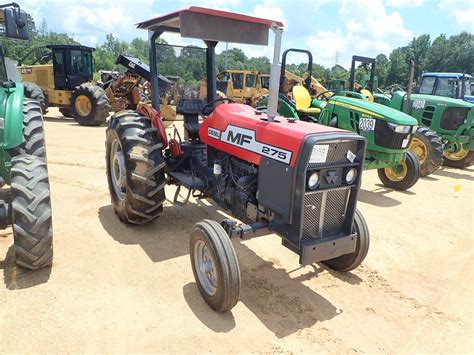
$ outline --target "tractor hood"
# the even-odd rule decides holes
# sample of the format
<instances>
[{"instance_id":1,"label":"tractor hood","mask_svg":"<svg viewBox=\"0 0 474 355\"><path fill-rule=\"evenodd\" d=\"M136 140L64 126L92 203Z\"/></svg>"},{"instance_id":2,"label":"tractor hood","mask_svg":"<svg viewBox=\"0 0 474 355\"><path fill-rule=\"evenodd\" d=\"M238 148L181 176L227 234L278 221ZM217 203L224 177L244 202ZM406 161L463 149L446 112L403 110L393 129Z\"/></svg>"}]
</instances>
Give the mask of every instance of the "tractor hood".
<instances>
[{"instance_id":1,"label":"tractor hood","mask_svg":"<svg viewBox=\"0 0 474 355\"><path fill-rule=\"evenodd\" d=\"M419 105L423 105L424 106L428 103L449 107L457 107L472 108L474 107L473 103L472 103L458 99L441 96L432 95L424 94L411 94L411 101L417 100ZM406 100L406 91L398 91L393 94L392 98L392 102L396 102L400 104L400 109L402 109L403 102Z\"/></svg>"},{"instance_id":2,"label":"tractor hood","mask_svg":"<svg viewBox=\"0 0 474 355\"><path fill-rule=\"evenodd\" d=\"M360 99L342 96L333 96L328 103L337 106L341 106L358 112L362 115L370 116L374 118L380 119L391 123L395 123L399 125L417 125L416 119L402 112L387 106L372 102L365 101Z\"/></svg>"}]
</instances>

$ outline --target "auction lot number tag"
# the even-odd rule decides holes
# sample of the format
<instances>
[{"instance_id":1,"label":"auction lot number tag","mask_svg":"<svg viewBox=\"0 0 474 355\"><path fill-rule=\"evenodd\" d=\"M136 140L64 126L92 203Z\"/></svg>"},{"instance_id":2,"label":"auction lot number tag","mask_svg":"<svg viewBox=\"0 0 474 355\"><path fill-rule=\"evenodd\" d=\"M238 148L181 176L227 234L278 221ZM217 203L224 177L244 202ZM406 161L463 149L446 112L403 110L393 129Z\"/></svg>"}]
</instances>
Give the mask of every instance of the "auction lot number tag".
<instances>
[{"instance_id":1,"label":"auction lot number tag","mask_svg":"<svg viewBox=\"0 0 474 355\"><path fill-rule=\"evenodd\" d=\"M359 129L362 131L372 131L376 128L375 127L376 120L372 118L361 118L359 122Z\"/></svg>"}]
</instances>

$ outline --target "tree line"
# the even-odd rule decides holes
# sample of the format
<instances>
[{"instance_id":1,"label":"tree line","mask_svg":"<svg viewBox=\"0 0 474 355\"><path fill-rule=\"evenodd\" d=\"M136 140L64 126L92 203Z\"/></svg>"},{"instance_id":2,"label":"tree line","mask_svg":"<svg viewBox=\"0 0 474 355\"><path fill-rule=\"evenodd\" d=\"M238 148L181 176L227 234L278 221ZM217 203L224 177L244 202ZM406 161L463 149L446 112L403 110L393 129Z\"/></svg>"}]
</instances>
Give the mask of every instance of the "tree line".
<instances>
[{"instance_id":1,"label":"tree line","mask_svg":"<svg viewBox=\"0 0 474 355\"><path fill-rule=\"evenodd\" d=\"M384 54L376 55L376 74L379 86L383 87L393 84L407 85L410 59L415 62L415 78L419 77L423 71L441 71L474 73L474 35L466 32L448 37L443 33L433 40L426 34L413 38L408 45L394 49L388 57ZM172 75L180 77L186 83L196 83L206 75L205 62L205 50L196 46L184 47L171 47L164 39L160 39L157 47L158 67L159 72L165 75ZM95 78L99 77L97 73L101 70L114 70L123 71L124 69L116 66L115 61L118 55L124 53L137 57L144 62L148 64L148 50L147 41L140 38L136 38L129 42L120 40L112 34L107 34L105 42L97 46L93 54L94 62ZM45 20L38 27L30 16L30 40L26 42L7 40L2 41L4 54L14 60L20 60L29 48L50 44L80 44L72 35L49 30ZM248 58L240 48L233 48L216 55L217 72L222 71L226 68L252 70L268 73L270 69L270 59L264 56ZM336 65L329 69L314 62L313 67L313 76L320 79L349 79L349 70L340 65ZM307 63L287 64L287 70L301 76L307 70ZM368 70L363 64L357 68L356 79L360 77ZM46 55L48 51L44 49L31 56L30 61L42 55Z\"/></svg>"}]
</instances>

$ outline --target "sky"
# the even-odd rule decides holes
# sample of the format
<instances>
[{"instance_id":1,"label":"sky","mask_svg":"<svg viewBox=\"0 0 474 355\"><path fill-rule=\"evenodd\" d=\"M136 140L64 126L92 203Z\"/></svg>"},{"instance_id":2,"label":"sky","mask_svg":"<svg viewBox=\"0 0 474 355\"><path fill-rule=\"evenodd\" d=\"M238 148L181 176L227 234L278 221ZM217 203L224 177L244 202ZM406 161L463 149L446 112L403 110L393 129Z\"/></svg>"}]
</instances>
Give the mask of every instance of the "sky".
<instances>
[{"instance_id":1,"label":"sky","mask_svg":"<svg viewBox=\"0 0 474 355\"><path fill-rule=\"evenodd\" d=\"M414 37L426 33L433 39L442 33L449 35L457 34L464 30L474 34L474 0L291 0L259 0L255 1L235 0L143 0L139 1L125 0L102 1L92 0L17 0L23 8L33 16L38 26L45 20L49 30L68 33L83 44L93 46L104 42L106 34L110 33L122 40L129 41L136 37L146 38L146 31L135 29L135 23L189 6L200 6L242 13L282 21L286 24L281 48L302 48L311 50L315 62L330 68L336 63L348 67L353 54L373 57L380 53L389 55L392 49L405 45ZM272 47L244 46L236 44L229 44L230 48L235 47L242 48L248 56L272 56ZM165 38L168 42L181 45L202 43L183 39L176 35L165 34ZM305 59L295 54L288 58L289 62L299 63ZM224 50L226 44L219 44L218 51Z\"/></svg>"}]
</instances>

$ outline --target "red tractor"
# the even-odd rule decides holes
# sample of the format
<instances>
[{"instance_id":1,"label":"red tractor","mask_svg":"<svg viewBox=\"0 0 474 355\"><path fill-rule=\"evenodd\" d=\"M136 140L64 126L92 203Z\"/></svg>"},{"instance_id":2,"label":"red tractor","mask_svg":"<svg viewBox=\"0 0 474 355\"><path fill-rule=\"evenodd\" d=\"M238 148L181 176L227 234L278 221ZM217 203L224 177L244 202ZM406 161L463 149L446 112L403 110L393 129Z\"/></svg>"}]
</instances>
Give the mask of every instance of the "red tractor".
<instances>
[{"instance_id":1,"label":"red tractor","mask_svg":"<svg viewBox=\"0 0 474 355\"><path fill-rule=\"evenodd\" d=\"M356 208L366 144L361 136L347 131L277 116L280 46L283 26L281 22L197 7L191 7L140 23L137 28L148 30L152 93L152 105L116 113L109 122L106 136L106 154L108 183L115 212L123 223L145 224L157 218L163 210L166 183L177 185L174 202L185 206L191 194L199 198L210 198L242 222L203 220L195 224L191 231L190 252L192 267L198 288L205 301L217 312L229 311L239 300L241 279L237 258L230 237L243 239L273 233L281 236L283 245L299 255L300 264L305 265L320 262L337 271L349 271L359 266L367 254L369 246L369 231L363 216ZM207 103L193 99L181 99L176 111L184 116L184 141L168 140L160 116L156 39L166 31L180 33L182 37L203 39L206 45L207 75ZM260 112L245 104L237 104L226 98L216 99L215 47L219 41L268 46L269 30L274 32L275 42L267 112ZM186 199L178 202L179 192L183 188L188 190Z\"/></svg>"}]
</instances>

